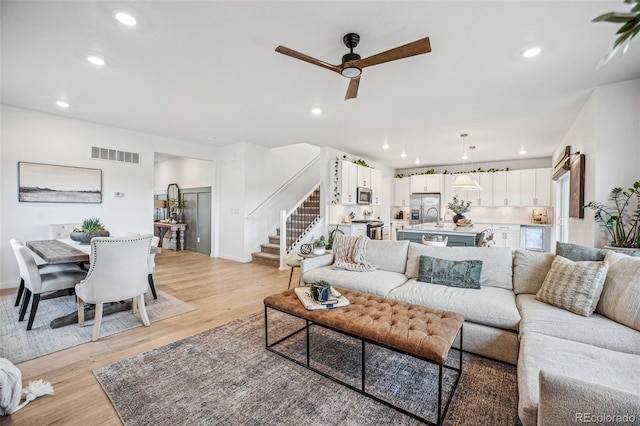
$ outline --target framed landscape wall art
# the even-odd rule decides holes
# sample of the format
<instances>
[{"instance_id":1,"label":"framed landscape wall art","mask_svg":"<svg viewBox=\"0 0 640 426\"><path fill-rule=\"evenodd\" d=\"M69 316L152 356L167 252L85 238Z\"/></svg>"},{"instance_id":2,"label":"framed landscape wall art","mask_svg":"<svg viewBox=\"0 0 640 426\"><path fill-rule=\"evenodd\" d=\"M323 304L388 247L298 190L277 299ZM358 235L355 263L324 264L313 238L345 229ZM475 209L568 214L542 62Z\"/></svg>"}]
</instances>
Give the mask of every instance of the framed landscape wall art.
<instances>
[{"instance_id":1,"label":"framed landscape wall art","mask_svg":"<svg viewBox=\"0 0 640 426\"><path fill-rule=\"evenodd\" d=\"M24 162L18 162L19 202L77 203L102 203L102 170L98 169L64 166Z\"/></svg>"}]
</instances>

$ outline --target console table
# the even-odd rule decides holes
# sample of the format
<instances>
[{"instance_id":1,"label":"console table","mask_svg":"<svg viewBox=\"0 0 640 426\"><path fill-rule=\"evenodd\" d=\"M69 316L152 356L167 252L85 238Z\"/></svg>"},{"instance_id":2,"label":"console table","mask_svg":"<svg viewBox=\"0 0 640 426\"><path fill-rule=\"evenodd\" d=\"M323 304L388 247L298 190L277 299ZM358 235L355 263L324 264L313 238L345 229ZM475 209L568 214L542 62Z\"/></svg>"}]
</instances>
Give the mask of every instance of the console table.
<instances>
[{"instance_id":1,"label":"console table","mask_svg":"<svg viewBox=\"0 0 640 426\"><path fill-rule=\"evenodd\" d=\"M176 246L173 250L178 250L178 245L180 250L184 250L184 241L187 224L183 223L174 223L154 222L154 227L156 234L162 242L162 237L165 231L170 231L172 240L176 242Z\"/></svg>"}]
</instances>

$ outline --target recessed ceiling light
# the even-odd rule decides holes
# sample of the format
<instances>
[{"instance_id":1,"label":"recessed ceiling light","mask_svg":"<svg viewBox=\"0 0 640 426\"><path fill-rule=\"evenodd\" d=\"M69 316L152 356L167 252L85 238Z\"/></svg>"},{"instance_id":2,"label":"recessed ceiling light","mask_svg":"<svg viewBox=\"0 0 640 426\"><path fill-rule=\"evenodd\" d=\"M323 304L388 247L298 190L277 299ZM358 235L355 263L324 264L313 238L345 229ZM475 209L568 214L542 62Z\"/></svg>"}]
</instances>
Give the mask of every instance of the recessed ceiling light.
<instances>
[{"instance_id":1,"label":"recessed ceiling light","mask_svg":"<svg viewBox=\"0 0 640 426\"><path fill-rule=\"evenodd\" d=\"M382 147L385 150L389 149L389 145L387 141L385 141Z\"/></svg>"},{"instance_id":2,"label":"recessed ceiling light","mask_svg":"<svg viewBox=\"0 0 640 426\"><path fill-rule=\"evenodd\" d=\"M121 11L115 11L114 14L114 18L122 24L128 26L135 26L137 23L136 19L131 15L125 12Z\"/></svg>"},{"instance_id":3,"label":"recessed ceiling light","mask_svg":"<svg viewBox=\"0 0 640 426\"><path fill-rule=\"evenodd\" d=\"M521 56L525 58L532 58L538 56L541 52L541 48L537 46L535 46L524 50L521 54Z\"/></svg>"},{"instance_id":4,"label":"recessed ceiling light","mask_svg":"<svg viewBox=\"0 0 640 426\"><path fill-rule=\"evenodd\" d=\"M416 164L420 164L420 161L418 157L416 157L416 159L414 163Z\"/></svg>"},{"instance_id":5,"label":"recessed ceiling light","mask_svg":"<svg viewBox=\"0 0 640 426\"><path fill-rule=\"evenodd\" d=\"M403 150L400 156L402 157L400 158L405 158L407 155L405 151Z\"/></svg>"},{"instance_id":6,"label":"recessed ceiling light","mask_svg":"<svg viewBox=\"0 0 640 426\"><path fill-rule=\"evenodd\" d=\"M106 63L106 61L102 58L98 56L93 55L89 55L86 59L91 63L94 65L99 66L104 66Z\"/></svg>"},{"instance_id":7,"label":"recessed ceiling light","mask_svg":"<svg viewBox=\"0 0 640 426\"><path fill-rule=\"evenodd\" d=\"M71 105L67 102L62 100L60 100L56 102L56 105L61 108L69 108L70 106Z\"/></svg>"},{"instance_id":8,"label":"recessed ceiling light","mask_svg":"<svg viewBox=\"0 0 640 426\"><path fill-rule=\"evenodd\" d=\"M322 114L322 109L318 107L316 107L312 109L311 112L314 115L318 115Z\"/></svg>"},{"instance_id":9,"label":"recessed ceiling light","mask_svg":"<svg viewBox=\"0 0 640 426\"><path fill-rule=\"evenodd\" d=\"M465 151L462 156L461 158L462 160L466 160L468 159L468 155L467 155L466 151Z\"/></svg>"},{"instance_id":10,"label":"recessed ceiling light","mask_svg":"<svg viewBox=\"0 0 640 426\"><path fill-rule=\"evenodd\" d=\"M521 155L525 155L526 153L526 151L524 145L522 145L519 151L520 156Z\"/></svg>"}]
</instances>

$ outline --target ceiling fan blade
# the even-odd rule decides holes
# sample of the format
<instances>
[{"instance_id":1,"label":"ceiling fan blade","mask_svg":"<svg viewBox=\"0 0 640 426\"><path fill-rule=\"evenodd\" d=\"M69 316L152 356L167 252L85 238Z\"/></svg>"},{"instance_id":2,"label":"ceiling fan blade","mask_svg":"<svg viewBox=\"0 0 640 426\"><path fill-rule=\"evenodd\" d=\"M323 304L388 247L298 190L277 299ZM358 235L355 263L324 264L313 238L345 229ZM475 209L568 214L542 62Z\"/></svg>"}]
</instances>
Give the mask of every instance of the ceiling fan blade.
<instances>
[{"instance_id":1,"label":"ceiling fan blade","mask_svg":"<svg viewBox=\"0 0 640 426\"><path fill-rule=\"evenodd\" d=\"M409 57L431 52L429 37L424 38L406 44L366 58L352 62L353 65L362 68Z\"/></svg>"},{"instance_id":2,"label":"ceiling fan blade","mask_svg":"<svg viewBox=\"0 0 640 426\"><path fill-rule=\"evenodd\" d=\"M350 79L350 81L345 98L345 100L346 100L358 97L357 96L358 89L361 75L356 76L358 77L354 77Z\"/></svg>"},{"instance_id":3,"label":"ceiling fan blade","mask_svg":"<svg viewBox=\"0 0 640 426\"><path fill-rule=\"evenodd\" d=\"M283 46L279 46L274 50L277 52L300 60L328 69L335 72L340 73L340 67L336 65L333 65L306 55Z\"/></svg>"}]
</instances>

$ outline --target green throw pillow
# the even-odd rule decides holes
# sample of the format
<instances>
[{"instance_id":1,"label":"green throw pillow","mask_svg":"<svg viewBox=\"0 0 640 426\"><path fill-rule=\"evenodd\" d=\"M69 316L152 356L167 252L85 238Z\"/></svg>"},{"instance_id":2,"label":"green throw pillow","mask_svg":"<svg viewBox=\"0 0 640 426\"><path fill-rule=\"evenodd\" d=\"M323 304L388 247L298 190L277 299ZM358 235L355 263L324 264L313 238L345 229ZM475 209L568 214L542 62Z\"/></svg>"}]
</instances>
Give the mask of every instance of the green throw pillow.
<instances>
[{"instance_id":1,"label":"green throw pillow","mask_svg":"<svg viewBox=\"0 0 640 426\"><path fill-rule=\"evenodd\" d=\"M604 249L589 247L570 243L556 242L556 255L558 255L575 262L582 261L602 261L607 253L608 251Z\"/></svg>"},{"instance_id":2,"label":"green throw pillow","mask_svg":"<svg viewBox=\"0 0 640 426\"><path fill-rule=\"evenodd\" d=\"M480 260L468 260L456 261L437 258L421 255L420 257L418 281L449 286L452 287L481 289L480 280L483 262Z\"/></svg>"}]
</instances>

